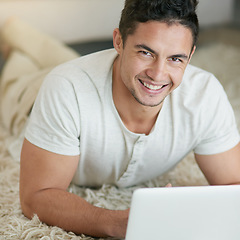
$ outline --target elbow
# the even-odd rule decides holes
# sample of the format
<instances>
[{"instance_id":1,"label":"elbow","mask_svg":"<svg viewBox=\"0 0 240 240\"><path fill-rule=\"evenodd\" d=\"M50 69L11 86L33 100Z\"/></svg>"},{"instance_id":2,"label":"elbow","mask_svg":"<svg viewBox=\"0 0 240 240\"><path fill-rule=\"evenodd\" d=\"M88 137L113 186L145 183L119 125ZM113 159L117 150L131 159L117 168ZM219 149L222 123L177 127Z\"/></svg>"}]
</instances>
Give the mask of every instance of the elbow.
<instances>
[{"instance_id":1,"label":"elbow","mask_svg":"<svg viewBox=\"0 0 240 240\"><path fill-rule=\"evenodd\" d=\"M32 219L36 214L40 220L44 222L48 221L49 214L48 213L46 210L49 200L50 199L46 197L46 188L44 191L44 189L36 191L22 191L21 186L20 189L20 203L22 212L27 218Z\"/></svg>"},{"instance_id":2,"label":"elbow","mask_svg":"<svg viewBox=\"0 0 240 240\"><path fill-rule=\"evenodd\" d=\"M27 218L32 219L34 215L34 211L33 200L29 195L28 197L25 193L24 195L20 190L20 204L22 212Z\"/></svg>"},{"instance_id":3,"label":"elbow","mask_svg":"<svg viewBox=\"0 0 240 240\"><path fill-rule=\"evenodd\" d=\"M39 214L38 212L40 205L42 201L41 200L41 191L32 191L25 186L24 187L21 183L20 185L19 194L20 200L20 204L22 212L27 218L32 219L34 216ZM40 200L39 198L40 196Z\"/></svg>"}]
</instances>

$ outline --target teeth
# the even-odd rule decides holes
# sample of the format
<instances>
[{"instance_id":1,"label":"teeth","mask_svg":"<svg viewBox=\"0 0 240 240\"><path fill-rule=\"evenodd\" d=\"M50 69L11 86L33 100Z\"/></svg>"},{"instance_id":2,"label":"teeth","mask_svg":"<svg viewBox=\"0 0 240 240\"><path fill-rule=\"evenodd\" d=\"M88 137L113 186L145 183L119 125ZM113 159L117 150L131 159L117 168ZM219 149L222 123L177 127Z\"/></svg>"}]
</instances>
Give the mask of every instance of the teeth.
<instances>
[{"instance_id":1,"label":"teeth","mask_svg":"<svg viewBox=\"0 0 240 240\"><path fill-rule=\"evenodd\" d=\"M148 88L152 90L158 90L160 89L165 85L161 86L156 86L148 84L144 82L143 81L143 85Z\"/></svg>"}]
</instances>

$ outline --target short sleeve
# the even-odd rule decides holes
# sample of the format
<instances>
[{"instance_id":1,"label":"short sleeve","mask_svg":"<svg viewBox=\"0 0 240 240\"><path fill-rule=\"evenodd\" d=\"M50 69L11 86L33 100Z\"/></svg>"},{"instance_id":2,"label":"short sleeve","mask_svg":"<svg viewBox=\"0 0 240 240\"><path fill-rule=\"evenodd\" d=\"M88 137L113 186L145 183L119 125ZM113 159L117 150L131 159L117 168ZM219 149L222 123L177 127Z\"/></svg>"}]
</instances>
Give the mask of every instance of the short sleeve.
<instances>
[{"instance_id":1,"label":"short sleeve","mask_svg":"<svg viewBox=\"0 0 240 240\"><path fill-rule=\"evenodd\" d=\"M35 145L48 151L63 155L67 155L72 156L80 154L79 146L80 130L80 120L78 104L75 90L73 84L68 80L60 76L53 74L49 74L46 78L40 90L32 110L31 114L25 135L26 139Z\"/></svg>"},{"instance_id":2,"label":"short sleeve","mask_svg":"<svg viewBox=\"0 0 240 240\"><path fill-rule=\"evenodd\" d=\"M200 123L201 137L199 143L194 150L195 153L200 154L207 155L220 153L229 150L238 144L240 139L238 130L235 118L234 112L225 92L223 88L215 77L212 76L211 82L206 90L208 96L201 104L201 116Z\"/></svg>"}]
</instances>

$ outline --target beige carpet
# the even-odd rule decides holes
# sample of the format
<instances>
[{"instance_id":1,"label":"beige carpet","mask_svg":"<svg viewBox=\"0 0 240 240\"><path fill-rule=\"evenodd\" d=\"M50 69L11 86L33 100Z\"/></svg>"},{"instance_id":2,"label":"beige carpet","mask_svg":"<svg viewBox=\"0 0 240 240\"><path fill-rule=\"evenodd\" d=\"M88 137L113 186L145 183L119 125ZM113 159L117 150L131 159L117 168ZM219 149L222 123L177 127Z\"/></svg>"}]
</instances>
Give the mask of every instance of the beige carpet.
<instances>
[{"instance_id":1,"label":"beige carpet","mask_svg":"<svg viewBox=\"0 0 240 240\"><path fill-rule=\"evenodd\" d=\"M74 240L81 239L93 239L85 236L77 236L72 233L68 233L57 227L50 227L40 222L36 216L33 220L29 220L22 215L19 202L19 191L18 187L19 175L19 163L12 160L7 150L7 146L13 140L4 129L0 129L0 239L40 239L44 240L53 239L70 239ZM207 183L194 161L191 153L173 170L164 176L137 187L125 189L118 189L112 186L104 186L98 190L79 188L75 186L70 186L69 191L76 193L83 197L88 201L93 204L100 207L112 209L124 209L129 207L133 190L139 187L150 187L163 186L170 181L174 186L193 185L206 185ZM234 108L239 128L240 130L240 47L231 45L217 44L211 44L204 47L199 47L193 59L192 63L214 73L219 78L223 85Z\"/></svg>"}]
</instances>

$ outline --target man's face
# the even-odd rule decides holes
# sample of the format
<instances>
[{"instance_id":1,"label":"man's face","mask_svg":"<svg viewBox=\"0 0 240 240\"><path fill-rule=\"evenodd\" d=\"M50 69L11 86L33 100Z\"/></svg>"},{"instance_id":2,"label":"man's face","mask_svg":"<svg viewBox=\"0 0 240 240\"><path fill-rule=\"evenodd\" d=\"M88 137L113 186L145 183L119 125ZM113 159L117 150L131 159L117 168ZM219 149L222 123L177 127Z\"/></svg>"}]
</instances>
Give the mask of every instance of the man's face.
<instances>
[{"instance_id":1,"label":"man's face","mask_svg":"<svg viewBox=\"0 0 240 240\"><path fill-rule=\"evenodd\" d=\"M121 36L118 29L115 30L114 39L114 45L119 55L118 61L119 61L120 80L122 81L126 91L134 97L141 105L154 107L161 104L165 98L169 94L180 85L186 67L190 59L193 41L192 33L189 29L179 24L166 25L166 23L155 21L150 21L146 23L139 23L134 33L134 34L128 36L124 44L124 48L121 40Z\"/></svg>"}]
</instances>

